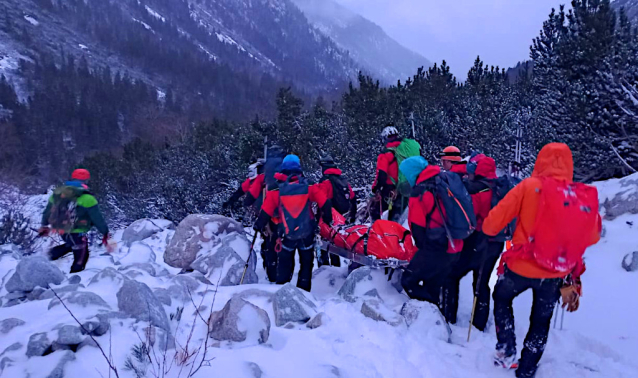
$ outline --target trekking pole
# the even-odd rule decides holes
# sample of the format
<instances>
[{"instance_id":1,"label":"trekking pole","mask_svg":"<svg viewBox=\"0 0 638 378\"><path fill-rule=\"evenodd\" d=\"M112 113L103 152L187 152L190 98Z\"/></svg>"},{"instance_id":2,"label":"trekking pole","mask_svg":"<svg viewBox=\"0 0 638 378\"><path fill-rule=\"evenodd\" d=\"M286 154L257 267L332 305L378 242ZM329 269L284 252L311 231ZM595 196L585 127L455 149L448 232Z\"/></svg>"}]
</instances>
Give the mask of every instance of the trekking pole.
<instances>
[{"instance_id":1,"label":"trekking pole","mask_svg":"<svg viewBox=\"0 0 638 378\"><path fill-rule=\"evenodd\" d=\"M242 285L249 265L250 261L254 248L258 234L256 230L252 241L251 247L248 258L247 258L245 266L240 281L239 285Z\"/></svg>"},{"instance_id":2,"label":"trekking pole","mask_svg":"<svg viewBox=\"0 0 638 378\"><path fill-rule=\"evenodd\" d=\"M562 310L561 319L560 329L562 332L563 328L564 318L565 313L565 309L563 306Z\"/></svg>"},{"instance_id":3,"label":"trekking pole","mask_svg":"<svg viewBox=\"0 0 638 378\"><path fill-rule=\"evenodd\" d=\"M555 330L557 326L558 316L558 307L560 302L558 301L557 301L555 306L554 313L554 323L553 327Z\"/></svg>"}]
</instances>

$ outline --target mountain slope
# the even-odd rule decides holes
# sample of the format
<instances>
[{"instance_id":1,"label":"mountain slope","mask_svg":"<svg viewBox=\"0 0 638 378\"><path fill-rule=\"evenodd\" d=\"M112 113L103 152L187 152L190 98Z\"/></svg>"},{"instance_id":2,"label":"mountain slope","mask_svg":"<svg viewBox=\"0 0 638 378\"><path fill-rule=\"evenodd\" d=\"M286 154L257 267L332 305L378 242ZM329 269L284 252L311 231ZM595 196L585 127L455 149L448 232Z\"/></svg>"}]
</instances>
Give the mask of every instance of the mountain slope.
<instances>
[{"instance_id":1,"label":"mountain slope","mask_svg":"<svg viewBox=\"0 0 638 378\"><path fill-rule=\"evenodd\" d=\"M417 68L423 66L428 67L432 64L424 57L406 48L390 37L377 25L331 0L293 0L316 27L323 33L331 38L344 50L348 51L353 60L369 73L386 83L393 84L399 79L403 80L413 75Z\"/></svg>"},{"instance_id":2,"label":"mountain slope","mask_svg":"<svg viewBox=\"0 0 638 378\"><path fill-rule=\"evenodd\" d=\"M4 0L0 6L0 71L12 73L18 69L18 59L36 60L44 54L50 54L61 60L62 52L77 57L85 57L91 67L108 66L114 70L121 70L160 87L172 85L192 90L192 83L184 83L184 73L206 75L192 70L224 71L223 77L243 81L256 92L266 84L261 81L279 81L281 86L292 82L299 88L310 93L320 93L333 90L355 77L357 70L352 60L331 41L311 27L301 12L288 0L225 0L221 1L153 0L84 1L74 0ZM225 93L223 88L213 88L217 90L213 97L218 101L224 101L233 93ZM197 67L188 67L188 61L197 61ZM200 91L211 88L196 88Z\"/></svg>"}]
</instances>

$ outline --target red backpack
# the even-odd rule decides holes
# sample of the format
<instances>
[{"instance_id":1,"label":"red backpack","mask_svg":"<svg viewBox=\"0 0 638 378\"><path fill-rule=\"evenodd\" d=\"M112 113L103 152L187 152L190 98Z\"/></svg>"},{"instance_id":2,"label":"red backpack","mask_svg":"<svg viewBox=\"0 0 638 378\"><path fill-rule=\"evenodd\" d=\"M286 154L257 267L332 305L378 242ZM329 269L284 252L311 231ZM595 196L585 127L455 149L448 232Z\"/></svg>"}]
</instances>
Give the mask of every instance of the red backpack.
<instances>
[{"instance_id":1,"label":"red backpack","mask_svg":"<svg viewBox=\"0 0 638 378\"><path fill-rule=\"evenodd\" d=\"M580 183L574 183L543 177L538 211L534 230L530 238L530 245L535 260L541 267L558 272L569 273L582 263L582 258L586 249L590 245L589 231L597 227L599 206L597 188Z\"/></svg>"}]
</instances>

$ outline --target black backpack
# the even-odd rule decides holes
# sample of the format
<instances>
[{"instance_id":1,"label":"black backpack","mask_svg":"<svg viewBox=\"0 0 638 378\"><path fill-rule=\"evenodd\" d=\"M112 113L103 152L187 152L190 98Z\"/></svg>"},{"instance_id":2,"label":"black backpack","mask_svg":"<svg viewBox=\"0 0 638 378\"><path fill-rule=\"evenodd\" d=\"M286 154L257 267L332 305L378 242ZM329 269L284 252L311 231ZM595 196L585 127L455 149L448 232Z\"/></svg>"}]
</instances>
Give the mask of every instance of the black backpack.
<instances>
[{"instance_id":1,"label":"black backpack","mask_svg":"<svg viewBox=\"0 0 638 378\"><path fill-rule=\"evenodd\" d=\"M515 186L514 181L510 176L506 175L495 179L485 179L480 181L489 187L492 192L491 207L492 209L498 205L498 204L509 192ZM513 236L516 224L516 219L515 219L495 236L490 238L491 241L499 242L503 242L511 240Z\"/></svg>"},{"instance_id":2,"label":"black backpack","mask_svg":"<svg viewBox=\"0 0 638 378\"><path fill-rule=\"evenodd\" d=\"M264 164L264 179L265 185L268 190L272 190L277 188L278 183L274 176L280 171L281 165L286 154L281 149L277 147L273 147L268 150L268 155L265 163Z\"/></svg>"},{"instance_id":3,"label":"black backpack","mask_svg":"<svg viewBox=\"0 0 638 378\"><path fill-rule=\"evenodd\" d=\"M78 221L76 209L77 207L77 199L82 195L86 193L86 189L69 186L60 186L54 190L52 197L53 198L48 221L52 229L56 231L61 235L71 233L78 225Z\"/></svg>"},{"instance_id":4,"label":"black backpack","mask_svg":"<svg viewBox=\"0 0 638 378\"><path fill-rule=\"evenodd\" d=\"M296 240L305 239L313 234L315 226L312 216L309 195L309 185L307 181L303 176L291 175L285 182L279 183L279 194L280 200L279 209L279 213L282 220L280 232L286 239ZM298 179L294 183L293 179Z\"/></svg>"},{"instance_id":5,"label":"black backpack","mask_svg":"<svg viewBox=\"0 0 638 378\"><path fill-rule=\"evenodd\" d=\"M343 215L349 212L351 205L350 188L347 181L342 176L336 175L326 175L322 178L321 182L328 180L331 182L333 190L332 205L334 209L338 212Z\"/></svg>"}]
</instances>

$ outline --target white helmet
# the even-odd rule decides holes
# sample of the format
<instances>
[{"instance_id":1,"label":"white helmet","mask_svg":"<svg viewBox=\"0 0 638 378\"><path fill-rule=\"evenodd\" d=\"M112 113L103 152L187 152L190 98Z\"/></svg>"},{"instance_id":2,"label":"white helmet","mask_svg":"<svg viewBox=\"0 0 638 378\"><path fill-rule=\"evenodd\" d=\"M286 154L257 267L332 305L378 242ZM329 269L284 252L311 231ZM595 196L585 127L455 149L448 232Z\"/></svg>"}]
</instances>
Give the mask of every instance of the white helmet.
<instances>
[{"instance_id":1,"label":"white helmet","mask_svg":"<svg viewBox=\"0 0 638 378\"><path fill-rule=\"evenodd\" d=\"M264 159L259 159L258 161L248 166L248 177L249 179L253 179L257 177L259 173L259 168L264 165Z\"/></svg>"},{"instance_id":2,"label":"white helmet","mask_svg":"<svg viewBox=\"0 0 638 378\"><path fill-rule=\"evenodd\" d=\"M383 138L387 138L391 136L397 136L399 133L396 127L390 125L390 126L385 127L382 132L381 135Z\"/></svg>"}]
</instances>

